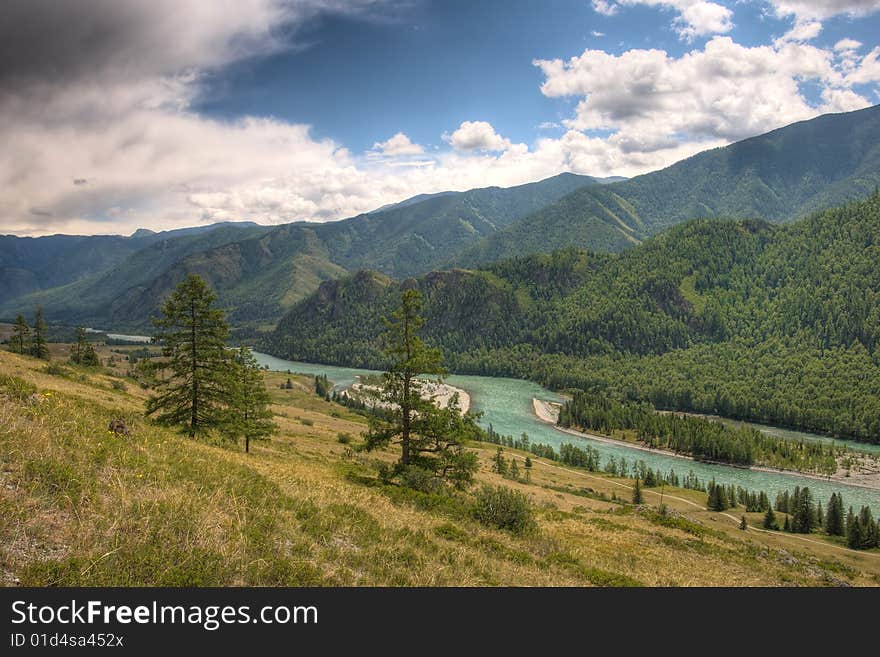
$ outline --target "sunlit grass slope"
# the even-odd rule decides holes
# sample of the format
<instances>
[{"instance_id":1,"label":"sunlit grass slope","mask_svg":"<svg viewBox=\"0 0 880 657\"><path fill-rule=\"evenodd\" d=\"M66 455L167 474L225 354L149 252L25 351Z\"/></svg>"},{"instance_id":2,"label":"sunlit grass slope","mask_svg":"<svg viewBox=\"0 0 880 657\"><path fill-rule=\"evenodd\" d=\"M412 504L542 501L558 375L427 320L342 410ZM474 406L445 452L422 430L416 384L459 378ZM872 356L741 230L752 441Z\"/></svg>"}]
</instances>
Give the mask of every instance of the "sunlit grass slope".
<instances>
[{"instance_id":1,"label":"sunlit grass slope","mask_svg":"<svg viewBox=\"0 0 880 657\"><path fill-rule=\"evenodd\" d=\"M144 420L141 410L147 393L119 371L64 367L46 372L46 363L0 351L0 576L6 585L469 585L775 585L878 584L879 556L851 553L826 543L808 544L792 537L743 532L729 519L688 504L704 497L692 491L666 489L666 500L674 511L671 517L611 501L612 493L629 500L628 482L560 468L535 458L531 484L511 482L489 472L492 446L480 447L480 481L516 487L531 497L536 507L537 531L521 536L483 527L471 517L468 498L434 496L378 483L371 462L352 452L341 433L357 441L365 420L344 408L316 397L308 379L294 376L294 389L281 389L287 374L266 374L281 432L271 442L255 444L247 455L237 446L192 441ZM132 435L115 437L106 429L113 418L125 418ZM368 458L393 458L389 452ZM655 494L645 500L656 506Z\"/></svg>"}]
</instances>

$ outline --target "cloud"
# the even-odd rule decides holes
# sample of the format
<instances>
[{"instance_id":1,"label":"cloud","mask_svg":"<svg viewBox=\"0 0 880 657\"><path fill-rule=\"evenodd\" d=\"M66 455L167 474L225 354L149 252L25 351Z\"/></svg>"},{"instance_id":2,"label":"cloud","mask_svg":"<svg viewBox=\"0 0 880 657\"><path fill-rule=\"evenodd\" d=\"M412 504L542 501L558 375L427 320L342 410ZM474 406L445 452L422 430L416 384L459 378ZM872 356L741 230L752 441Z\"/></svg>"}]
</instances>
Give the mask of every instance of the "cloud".
<instances>
[{"instance_id":1,"label":"cloud","mask_svg":"<svg viewBox=\"0 0 880 657\"><path fill-rule=\"evenodd\" d=\"M880 0L768 0L769 4L774 8L776 15L780 17L793 16L800 20L822 20L840 15L848 15L854 17L865 16L880 10Z\"/></svg>"},{"instance_id":2,"label":"cloud","mask_svg":"<svg viewBox=\"0 0 880 657\"><path fill-rule=\"evenodd\" d=\"M55 2L11 0L0 6L0 224L4 231L25 234L68 233L131 233L136 227L173 228L204 221L248 219L270 224L304 220L325 221L350 216L421 193L521 184L566 171L585 174L630 176L660 168L697 152L821 113L860 108L880 78L880 47L860 56L859 43L843 39L832 51L797 42L748 48L721 36L678 58L659 50L632 50L615 55L592 49L568 60L535 61L544 75L543 94L577 99L575 110L561 126L547 122L539 130L558 129L529 145L511 142L486 121L469 119L443 137L450 147L429 152L400 131L363 153L353 153L333 139L317 139L309 126L259 116L216 121L193 110L212 74L236 61L297 47L304 24L327 11L367 20L386 6L374 0L156 0ZM819 86L822 98L809 103L799 90L805 81ZM604 9L613 14L621 3L605 3Z\"/></svg>"},{"instance_id":3,"label":"cloud","mask_svg":"<svg viewBox=\"0 0 880 657\"><path fill-rule=\"evenodd\" d=\"M423 146L412 142L408 136L401 132L398 132L386 141L374 143L372 151L374 154L384 156L397 156L418 155L424 152Z\"/></svg>"},{"instance_id":4,"label":"cloud","mask_svg":"<svg viewBox=\"0 0 880 657\"><path fill-rule=\"evenodd\" d=\"M728 8L718 3L707 0L616 0L616 2L604 1L598 2L594 0L593 5L595 10L606 15L615 15L620 6L649 6L674 11L677 15L673 22L673 27L682 39L691 40L699 36L727 33L733 28L732 16L733 12Z\"/></svg>"},{"instance_id":5,"label":"cloud","mask_svg":"<svg viewBox=\"0 0 880 657\"><path fill-rule=\"evenodd\" d=\"M617 5L611 0L592 0L592 6L595 12L607 16L612 16L617 13Z\"/></svg>"},{"instance_id":6,"label":"cloud","mask_svg":"<svg viewBox=\"0 0 880 657\"><path fill-rule=\"evenodd\" d=\"M823 26L821 22L816 20L797 20L792 28L781 37L775 40L775 45L779 46L787 42L802 42L809 41L816 38L821 32Z\"/></svg>"},{"instance_id":7,"label":"cloud","mask_svg":"<svg viewBox=\"0 0 880 657\"><path fill-rule=\"evenodd\" d=\"M823 112L846 111L868 106L870 102L851 87L871 82L880 76L877 60L880 48L850 66L836 52L798 43L783 43L776 46L745 47L734 42L730 37L716 36L703 47L675 58L660 50L630 50L618 55L592 49L568 60L538 60L534 62L546 76L541 90L547 97L580 97L574 116L564 123L571 131L612 131L605 143L625 154L664 152L689 144L728 142L759 134L792 122L811 118ZM812 80L823 89L821 104L810 104L801 91L801 84Z\"/></svg>"},{"instance_id":8,"label":"cloud","mask_svg":"<svg viewBox=\"0 0 880 657\"><path fill-rule=\"evenodd\" d=\"M483 121L465 121L450 135L445 133L442 138L449 143L456 151L507 151L511 146L511 142L498 134L490 123Z\"/></svg>"},{"instance_id":9,"label":"cloud","mask_svg":"<svg viewBox=\"0 0 880 657\"><path fill-rule=\"evenodd\" d=\"M595 30L592 30L590 34L594 37L599 38L606 36L605 33Z\"/></svg>"},{"instance_id":10,"label":"cloud","mask_svg":"<svg viewBox=\"0 0 880 657\"><path fill-rule=\"evenodd\" d=\"M852 51L858 50L863 44L856 40L849 38L845 38L838 41L834 46L834 50L839 52Z\"/></svg>"}]
</instances>

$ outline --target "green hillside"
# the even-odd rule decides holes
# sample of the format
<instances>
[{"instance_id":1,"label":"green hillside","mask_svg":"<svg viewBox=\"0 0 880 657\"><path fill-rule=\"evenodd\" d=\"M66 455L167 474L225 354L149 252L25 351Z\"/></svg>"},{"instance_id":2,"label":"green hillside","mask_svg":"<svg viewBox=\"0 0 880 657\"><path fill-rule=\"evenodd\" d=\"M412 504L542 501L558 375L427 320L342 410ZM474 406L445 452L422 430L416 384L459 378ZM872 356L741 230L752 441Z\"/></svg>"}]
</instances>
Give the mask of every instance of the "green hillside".
<instances>
[{"instance_id":1,"label":"green hillside","mask_svg":"<svg viewBox=\"0 0 880 657\"><path fill-rule=\"evenodd\" d=\"M824 115L727 146L706 151L664 169L610 185L582 189L487 238L456 261L467 266L570 246L613 251L629 246L633 239L654 234L683 221L699 218L763 218L776 224L869 195L880 185L880 106L848 113Z\"/></svg>"},{"instance_id":2,"label":"green hillside","mask_svg":"<svg viewBox=\"0 0 880 657\"><path fill-rule=\"evenodd\" d=\"M659 407L708 412L806 428L873 441L880 440L880 276L880 193L869 198L780 227L757 220L696 220L678 226L620 254L593 254L571 250L505 261L481 269L437 272L402 284L362 273L346 281L328 282L284 317L264 348L285 358L376 367L383 364L377 337L402 285L417 285L426 296L429 342L442 347L455 371L527 377L558 388L575 387L610 392L619 397L650 400Z\"/></svg>"},{"instance_id":3,"label":"green hillside","mask_svg":"<svg viewBox=\"0 0 880 657\"><path fill-rule=\"evenodd\" d=\"M441 266L468 245L585 185L597 184L596 178L563 174L542 181L505 189L495 187L416 198L367 214L327 224L299 223L270 227L252 225L220 227L213 231L164 239L150 236L148 246L115 262L112 267L64 286L25 296L10 297L0 308L0 317L10 317L41 304L50 320L134 330L147 326L163 297L189 273L198 273L211 283L235 324L244 325L273 324L291 304L315 290L321 281L342 276L349 270L368 266L398 277L419 274Z\"/></svg>"}]
</instances>

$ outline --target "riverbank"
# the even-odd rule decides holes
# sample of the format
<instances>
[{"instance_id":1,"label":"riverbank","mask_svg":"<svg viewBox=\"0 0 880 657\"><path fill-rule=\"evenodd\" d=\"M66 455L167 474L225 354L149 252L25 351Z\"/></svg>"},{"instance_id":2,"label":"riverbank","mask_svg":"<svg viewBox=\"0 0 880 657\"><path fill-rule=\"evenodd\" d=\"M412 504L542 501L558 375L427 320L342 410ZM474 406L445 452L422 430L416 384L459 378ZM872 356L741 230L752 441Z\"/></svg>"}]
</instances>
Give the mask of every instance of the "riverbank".
<instances>
[{"instance_id":1,"label":"riverbank","mask_svg":"<svg viewBox=\"0 0 880 657\"><path fill-rule=\"evenodd\" d=\"M445 383L426 382L423 386L422 393L423 399L432 399L439 408L447 408L455 395L458 395L458 404L461 415L466 414L471 406L471 397L464 389ZM373 398L379 389L375 386L362 384L358 382L346 388L342 392L353 396L361 394ZM376 402L380 406L384 406L384 402Z\"/></svg>"},{"instance_id":2,"label":"riverbank","mask_svg":"<svg viewBox=\"0 0 880 657\"><path fill-rule=\"evenodd\" d=\"M795 474L802 477L826 482L830 481L872 490L880 490L880 467L876 460L864 455L864 458L856 459L850 468L848 477L846 468L840 467L833 475L824 476L792 470L773 468L758 465L746 466L727 463L718 463L731 467L769 473ZM534 415L542 422L553 425L557 431L594 441L618 445L641 451L698 462L694 457L665 450L563 427L557 426L560 404L532 398Z\"/></svg>"}]
</instances>

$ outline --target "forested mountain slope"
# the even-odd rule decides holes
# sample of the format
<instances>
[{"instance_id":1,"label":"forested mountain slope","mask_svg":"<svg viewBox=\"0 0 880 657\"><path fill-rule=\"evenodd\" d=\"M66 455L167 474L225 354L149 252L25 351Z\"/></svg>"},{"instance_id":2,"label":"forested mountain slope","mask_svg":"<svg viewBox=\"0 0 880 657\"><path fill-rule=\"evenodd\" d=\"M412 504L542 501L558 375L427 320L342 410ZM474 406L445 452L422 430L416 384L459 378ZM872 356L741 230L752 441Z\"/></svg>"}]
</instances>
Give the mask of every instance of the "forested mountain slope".
<instances>
[{"instance_id":1,"label":"forested mountain slope","mask_svg":"<svg viewBox=\"0 0 880 657\"><path fill-rule=\"evenodd\" d=\"M580 187L601 183L599 179L566 173L538 182L510 188L488 188L428 195L345 220L323 224L302 222L273 227L250 225L246 230L231 225L206 233L169 239L147 236L147 247L108 263L109 269L96 265L96 273L61 287L22 297L17 295L0 305L0 316L14 317L16 313L41 304L50 320L135 329L148 326L163 297L184 277L193 272L205 277L218 292L219 300L236 324L273 324L291 304L316 289L321 281L342 276L349 268L370 267L400 277L424 272L440 266L468 245Z\"/></svg>"},{"instance_id":2,"label":"forested mountain slope","mask_svg":"<svg viewBox=\"0 0 880 657\"><path fill-rule=\"evenodd\" d=\"M285 316L264 347L285 358L377 367L383 365L378 335L403 286L416 285L425 295L426 340L444 349L448 360L457 371L520 376L557 386L599 389L626 398L649 399L660 407L713 412L793 425L880 441L880 193L875 196L780 227L758 220L695 220L675 227L622 254L593 254L571 250L501 262L482 269L439 272L401 283L364 272L344 281L329 281Z\"/></svg>"},{"instance_id":3,"label":"forested mountain slope","mask_svg":"<svg viewBox=\"0 0 880 657\"><path fill-rule=\"evenodd\" d=\"M45 289L57 287L105 272L124 262L134 254L157 243L169 243L178 238L205 234L220 227L243 228L256 226L252 223L242 222L172 230L159 233L141 229L130 236L108 235L81 236L75 235L53 235L41 237L20 237L12 235L0 235L0 304L12 299Z\"/></svg>"},{"instance_id":4,"label":"forested mountain slope","mask_svg":"<svg viewBox=\"0 0 880 657\"><path fill-rule=\"evenodd\" d=\"M677 223L698 218L763 218L776 224L869 195L880 185L880 105L853 112L824 115L726 146L703 152L664 169L607 186L584 188L488 237L456 260L457 264L472 266L490 261L571 246L615 251L628 246L627 241L657 233Z\"/></svg>"}]
</instances>

